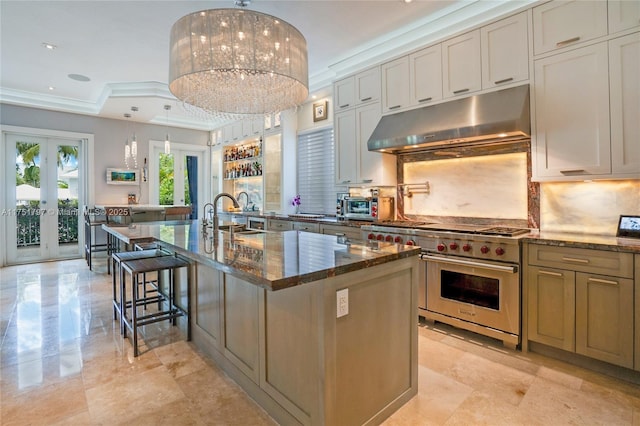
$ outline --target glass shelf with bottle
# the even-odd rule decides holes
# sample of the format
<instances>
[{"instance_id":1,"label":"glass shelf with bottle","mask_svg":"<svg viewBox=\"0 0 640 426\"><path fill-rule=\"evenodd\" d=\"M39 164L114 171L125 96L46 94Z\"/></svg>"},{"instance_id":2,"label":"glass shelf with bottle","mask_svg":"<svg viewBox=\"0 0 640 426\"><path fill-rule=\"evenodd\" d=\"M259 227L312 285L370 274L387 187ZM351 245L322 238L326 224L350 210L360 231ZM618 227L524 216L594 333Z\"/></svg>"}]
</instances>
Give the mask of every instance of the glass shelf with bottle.
<instances>
[{"instance_id":1,"label":"glass shelf with bottle","mask_svg":"<svg viewBox=\"0 0 640 426\"><path fill-rule=\"evenodd\" d=\"M257 161L246 161L241 163L239 162L234 162L234 164L229 164L225 166L224 177L225 180L229 180L246 178L251 177L258 177L262 176L263 171L261 162Z\"/></svg>"},{"instance_id":2,"label":"glass shelf with bottle","mask_svg":"<svg viewBox=\"0 0 640 426\"><path fill-rule=\"evenodd\" d=\"M223 160L225 163L255 159L258 159L262 157L262 141L261 138L258 142L254 143L228 147L224 149Z\"/></svg>"}]
</instances>

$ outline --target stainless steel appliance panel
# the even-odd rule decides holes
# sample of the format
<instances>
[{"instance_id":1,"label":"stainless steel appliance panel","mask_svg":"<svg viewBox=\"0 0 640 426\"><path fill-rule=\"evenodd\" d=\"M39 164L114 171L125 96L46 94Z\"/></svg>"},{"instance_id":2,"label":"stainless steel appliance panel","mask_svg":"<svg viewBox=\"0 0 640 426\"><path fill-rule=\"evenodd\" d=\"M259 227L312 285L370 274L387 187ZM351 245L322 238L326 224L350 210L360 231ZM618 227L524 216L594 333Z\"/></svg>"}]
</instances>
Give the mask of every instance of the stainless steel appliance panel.
<instances>
[{"instance_id":1,"label":"stainless steel appliance panel","mask_svg":"<svg viewBox=\"0 0 640 426\"><path fill-rule=\"evenodd\" d=\"M516 335L520 335L520 290L519 269L517 265L477 260L462 259L429 255L421 256L427 263L427 310L435 312L455 318Z\"/></svg>"}]
</instances>

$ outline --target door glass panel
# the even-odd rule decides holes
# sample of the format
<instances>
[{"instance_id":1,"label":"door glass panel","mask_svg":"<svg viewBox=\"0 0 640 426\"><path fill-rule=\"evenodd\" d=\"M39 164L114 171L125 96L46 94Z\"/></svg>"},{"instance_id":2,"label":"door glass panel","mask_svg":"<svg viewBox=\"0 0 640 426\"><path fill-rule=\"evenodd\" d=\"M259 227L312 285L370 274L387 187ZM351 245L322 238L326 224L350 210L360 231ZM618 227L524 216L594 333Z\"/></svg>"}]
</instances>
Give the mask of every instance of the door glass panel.
<instances>
[{"instance_id":1,"label":"door glass panel","mask_svg":"<svg viewBox=\"0 0 640 426\"><path fill-rule=\"evenodd\" d=\"M74 246L78 243L78 155L78 146L66 145L58 145L56 150L57 162L57 196L56 194L58 222L57 220L58 244L61 246L65 245Z\"/></svg>"},{"instance_id":2,"label":"door glass panel","mask_svg":"<svg viewBox=\"0 0 640 426\"><path fill-rule=\"evenodd\" d=\"M159 204L162 205L174 205L174 154L169 154L159 153Z\"/></svg>"},{"instance_id":3,"label":"door glass panel","mask_svg":"<svg viewBox=\"0 0 640 426\"><path fill-rule=\"evenodd\" d=\"M198 157L196 156L186 155L184 159L184 205L192 205L192 212L198 212ZM192 214L192 218L196 218L197 214Z\"/></svg>"},{"instance_id":4,"label":"door glass panel","mask_svg":"<svg viewBox=\"0 0 640 426\"><path fill-rule=\"evenodd\" d=\"M41 144L36 142L17 141L16 144L16 185L15 189L16 199L16 233L17 237L16 246L18 250L30 247L30 248L39 247L41 242L40 221L41 217L40 212L40 154Z\"/></svg>"}]
</instances>

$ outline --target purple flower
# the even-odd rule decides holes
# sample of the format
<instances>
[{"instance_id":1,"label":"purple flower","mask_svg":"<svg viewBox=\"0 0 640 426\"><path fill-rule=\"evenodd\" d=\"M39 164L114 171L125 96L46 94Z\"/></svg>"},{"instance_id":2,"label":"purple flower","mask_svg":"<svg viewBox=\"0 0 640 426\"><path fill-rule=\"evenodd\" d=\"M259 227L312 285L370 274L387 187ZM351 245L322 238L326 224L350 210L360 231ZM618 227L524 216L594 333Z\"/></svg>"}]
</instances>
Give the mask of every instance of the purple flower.
<instances>
[{"instance_id":1,"label":"purple flower","mask_svg":"<svg viewBox=\"0 0 640 426\"><path fill-rule=\"evenodd\" d=\"M301 204L301 200L300 195L296 195L292 200L292 206L299 206Z\"/></svg>"}]
</instances>

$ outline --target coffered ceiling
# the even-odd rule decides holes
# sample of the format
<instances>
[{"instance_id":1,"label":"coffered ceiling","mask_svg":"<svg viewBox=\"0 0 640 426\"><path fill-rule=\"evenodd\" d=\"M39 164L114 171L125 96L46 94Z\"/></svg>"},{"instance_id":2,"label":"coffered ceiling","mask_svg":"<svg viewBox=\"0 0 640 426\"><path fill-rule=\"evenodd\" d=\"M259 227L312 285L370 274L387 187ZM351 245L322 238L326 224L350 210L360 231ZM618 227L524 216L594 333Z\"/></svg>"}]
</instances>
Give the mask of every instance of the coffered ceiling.
<instances>
[{"instance_id":1,"label":"coffered ceiling","mask_svg":"<svg viewBox=\"0 0 640 426\"><path fill-rule=\"evenodd\" d=\"M164 104L173 105L168 119L171 126L208 130L220 126L221 122L201 120L187 113L168 90L169 33L174 22L184 15L203 9L235 7L233 0L219 1L163 0L117 1L113 0L57 1L0 0L0 102L63 111L120 119L136 105L139 109L130 120L161 124L168 123ZM253 0L248 8L281 18L298 28L306 38L308 42L310 94L324 94L334 79L454 33L463 28L522 7L533 0L506 1L502 0L414 0L408 4L401 0ZM54 45L55 49L46 48L46 44Z\"/></svg>"}]
</instances>

